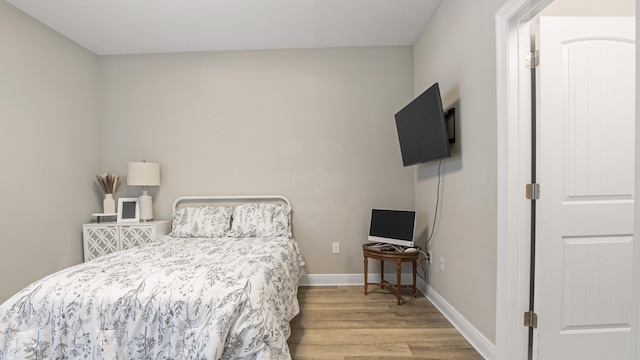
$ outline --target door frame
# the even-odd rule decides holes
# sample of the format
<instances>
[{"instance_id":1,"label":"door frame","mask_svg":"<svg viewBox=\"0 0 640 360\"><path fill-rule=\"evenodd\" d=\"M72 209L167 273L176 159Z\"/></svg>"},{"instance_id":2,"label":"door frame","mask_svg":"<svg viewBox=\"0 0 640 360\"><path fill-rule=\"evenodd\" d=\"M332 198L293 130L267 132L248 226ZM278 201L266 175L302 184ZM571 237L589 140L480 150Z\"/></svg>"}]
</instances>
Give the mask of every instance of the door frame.
<instances>
[{"instance_id":1,"label":"door frame","mask_svg":"<svg viewBox=\"0 0 640 360\"><path fill-rule=\"evenodd\" d=\"M497 130L497 279L496 314L496 359L505 360L517 359L522 360L527 359L528 331L523 325L523 313L528 310L529 301L530 237L530 203L525 197L525 184L530 180L531 158L531 83L530 72L522 62L530 48L530 32L528 22L554 0L508 0L495 15L496 45ZM640 332L636 324L640 324L640 246L634 246L633 260L632 325L630 355L630 359L640 358ZM640 143L636 141L635 160L635 194L640 194ZM640 234L640 200L634 203L634 234ZM636 108L639 101L640 78L638 69L639 51L636 45ZM636 140L640 137L640 126L636 126ZM640 11L640 0L636 0L636 12ZM640 111L636 110L636 124L640 119ZM636 25L636 39L640 30Z\"/></svg>"}]
</instances>

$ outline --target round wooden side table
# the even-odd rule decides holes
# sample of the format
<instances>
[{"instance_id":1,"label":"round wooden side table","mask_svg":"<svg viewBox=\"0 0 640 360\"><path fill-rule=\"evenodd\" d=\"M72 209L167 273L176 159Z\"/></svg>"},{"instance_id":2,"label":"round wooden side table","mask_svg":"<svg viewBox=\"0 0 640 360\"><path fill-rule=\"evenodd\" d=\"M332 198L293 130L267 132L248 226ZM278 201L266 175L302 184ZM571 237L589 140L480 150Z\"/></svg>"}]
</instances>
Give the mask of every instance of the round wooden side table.
<instances>
[{"instance_id":1,"label":"round wooden side table","mask_svg":"<svg viewBox=\"0 0 640 360\"><path fill-rule=\"evenodd\" d=\"M403 301L401 297L401 289L404 287L412 287L414 297L417 293L416 282L416 272L417 264L420 254L418 251L410 252L387 250L379 247L375 247L376 243L368 243L362 245L364 260L364 294L368 295L368 285L377 285L383 288L395 289L397 297L397 304L401 305ZM381 279L379 283L368 282L368 258L379 260L381 267ZM395 285L384 280L384 261L396 262L397 282ZM401 266L403 262L412 262L413 281L413 285L401 285Z\"/></svg>"}]
</instances>

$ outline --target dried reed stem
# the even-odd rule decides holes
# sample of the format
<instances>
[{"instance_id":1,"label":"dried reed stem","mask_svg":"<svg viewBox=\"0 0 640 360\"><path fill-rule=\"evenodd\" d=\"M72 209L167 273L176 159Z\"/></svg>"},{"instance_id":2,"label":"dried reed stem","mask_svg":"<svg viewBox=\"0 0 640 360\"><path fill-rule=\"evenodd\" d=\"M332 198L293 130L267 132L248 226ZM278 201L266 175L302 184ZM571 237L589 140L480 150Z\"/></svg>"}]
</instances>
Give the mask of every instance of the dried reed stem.
<instances>
[{"instance_id":1,"label":"dried reed stem","mask_svg":"<svg viewBox=\"0 0 640 360\"><path fill-rule=\"evenodd\" d=\"M110 173L106 173L101 175L96 175L96 179L101 189L104 194L113 194L116 190L118 179L118 174Z\"/></svg>"}]
</instances>

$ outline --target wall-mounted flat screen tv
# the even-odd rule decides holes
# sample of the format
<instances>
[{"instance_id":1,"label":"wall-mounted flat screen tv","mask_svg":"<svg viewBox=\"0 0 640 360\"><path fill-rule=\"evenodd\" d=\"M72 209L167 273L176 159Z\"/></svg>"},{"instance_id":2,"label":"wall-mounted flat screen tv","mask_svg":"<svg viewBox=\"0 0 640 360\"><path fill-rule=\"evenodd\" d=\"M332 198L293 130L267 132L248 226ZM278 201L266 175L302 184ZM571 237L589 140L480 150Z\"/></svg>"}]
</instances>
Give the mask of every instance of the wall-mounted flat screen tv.
<instances>
[{"instance_id":1,"label":"wall-mounted flat screen tv","mask_svg":"<svg viewBox=\"0 0 640 360\"><path fill-rule=\"evenodd\" d=\"M398 112L395 116L397 130L404 167L409 166L451 156L450 147L450 139L445 122L445 114L443 110L440 92L438 83L435 83Z\"/></svg>"}]
</instances>

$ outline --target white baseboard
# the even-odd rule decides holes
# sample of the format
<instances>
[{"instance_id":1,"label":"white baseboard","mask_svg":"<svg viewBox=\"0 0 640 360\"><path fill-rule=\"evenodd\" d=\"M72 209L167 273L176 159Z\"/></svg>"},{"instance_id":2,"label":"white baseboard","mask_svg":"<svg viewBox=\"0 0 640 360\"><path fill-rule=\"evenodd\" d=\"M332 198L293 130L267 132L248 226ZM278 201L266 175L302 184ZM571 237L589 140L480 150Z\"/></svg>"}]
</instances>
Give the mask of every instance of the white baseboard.
<instances>
[{"instance_id":1,"label":"white baseboard","mask_svg":"<svg viewBox=\"0 0 640 360\"><path fill-rule=\"evenodd\" d=\"M421 282L418 287L426 296L431 302L449 321L483 358L488 360L492 360L496 358L496 346L488 339L448 302L429 286L425 282Z\"/></svg>"},{"instance_id":2,"label":"white baseboard","mask_svg":"<svg viewBox=\"0 0 640 360\"><path fill-rule=\"evenodd\" d=\"M299 286L363 286L364 280L364 274L312 274L310 275L305 275L299 282ZM401 277L401 281L403 285L408 284L412 284L413 279L411 273L403 273ZM380 274L368 274L368 282L380 282ZM385 280L395 283L396 279L396 273L385 273Z\"/></svg>"},{"instance_id":3,"label":"white baseboard","mask_svg":"<svg viewBox=\"0 0 640 360\"><path fill-rule=\"evenodd\" d=\"M449 321L460 333L478 352L482 356L488 360L492 360L496 358L496 352L495 345L490 341L449 303L429 286L425 282L418 279L417 284L418 288L431 302ZM364 274L310 274L305 276L300 280L299 285L304 286L363 286ZM413 279L411 273L403 273L401 278L402 284L411 284ZM369 282L379 282L380 278L380 274L368 274ZM385 279L389 281L395 282L396 277L396 273L385 273Z\"/></svg>"}]
</instances>

